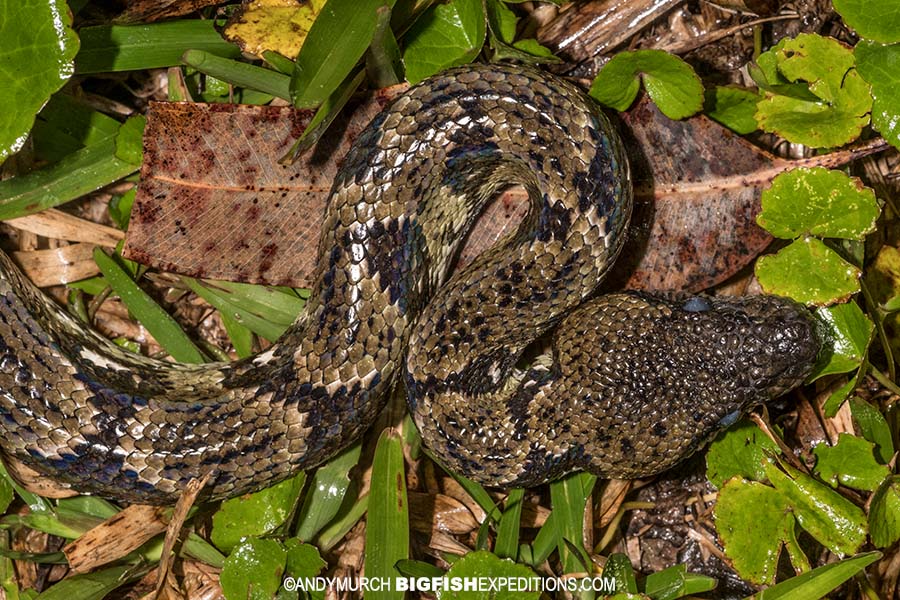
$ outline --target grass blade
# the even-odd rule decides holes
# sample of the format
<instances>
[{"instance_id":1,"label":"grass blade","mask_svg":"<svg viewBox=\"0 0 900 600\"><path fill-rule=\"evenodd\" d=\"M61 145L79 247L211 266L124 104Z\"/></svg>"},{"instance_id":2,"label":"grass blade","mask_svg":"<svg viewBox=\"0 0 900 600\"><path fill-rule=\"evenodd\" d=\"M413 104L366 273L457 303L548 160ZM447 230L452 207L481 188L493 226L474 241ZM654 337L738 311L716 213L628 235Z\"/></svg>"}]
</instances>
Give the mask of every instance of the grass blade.
<instances>
[{"instance_id":1,"label":"grass blade","mask_svg":"<svg viewBox=\"0 0 900 600\"><path fill-rule=\"evenodd\" d=\"M312 540L338 513L343 503L350 484L349 472L359 461L362 445L358 442L315 471L311 482L310 491L305 495L295 536L305 541Z\"/></svg>"},{"instance_id":2,"label":"grass blade","mask_svg":"<svg viewBox=\"0 0 900 600\"><path fill-rule=\"evenodd\" d=\"M136 70L176 66L180 66L182 55L189 49L201 50L227 58L240 58L241 52L237 46L224 40L216 30L212 20L198 20L183 19L175 21L131 26L107 25L80 28L81 49L76 57L76 74Z\"/></svg>"},{"instance_id":3,"label":"grass blade","mask_svg":"<svg viewBox=\"0 0 900 600\"><path fill-rule=\"evenodd\" d=\"M289 99L290 95L289 89L290 77L269 69L221 57L208 52L193 49L185 52L182 58L183 63L213 77L227 82L237 87L250 88L285 99Z\"/></svg>"},{"instance_id":4,"label":"grass blade","mask_svg":"<svg viewBox=\"0 0 900 600\"><path fill-rule=\"evenodd\" d=\"M497 556L517 560L519 536L524 489L517 488L510 491L505 503L505 509L500 519L494 551Z\"/></svg>"},{"instance_id":5,"label":"grass blade","mask_svg":"<svg viewBox=\"0 0 900 600\"><path fill-rule=\"evenodd\" d=\"M401 438L395 431L388 429L383 432L378 441L373 462L369 506L366 528L365 569L367 577L394 580L398 575L395 565L398 561L408 559L409 533L408 503L406 492L405 469ZM390 599L403 599L404 591L383 589L378 591L369 590L366 594L367 600Z\"/></svg>"},{"instance_id":6,"label":"grass blade","mask_svg":"<svg viewBox=\"0 0 900 600\"><path fill-rule=\"evenodd\" d=\"M150 332L161 346L177 360L183 362L198 363L206 361L202 354L173 318L136 284L129 274L120 266L118 262L97 247L94 252L94 259L110 286L127 306L129 310Z\"/></svg>"},{"instance_id":7,"label":"grass blade","mask_svg":"<svg viewBox=\"0 0 900 600\"><path fill-rule=\"evenodd\" d=\"M0 182L0 220L6 220L35 213L45 209L58 206L116 181L138 170L139 166L122 160L116 157L115 139L108 139L72 153L56 163L21 176Z\"/></svg>"},{"instance_id":8,"label":"grass blade","mask_svg":"<svg viewBox=\"0 0 900 600\"><path fill-rule=\"evenodd\" d=\"M566 573L582 572L584 563L591 563L583 546L584 532L583 528L585 507L597 478L587 473L578 473L555 482L550 485L553 514L553 522L557 529L557 545L562 563ZM578 549L582 556L577 556L571 552L567 540L571 543L573 547Z\"/></svg>"},{"instance_id":9,"label":"grass blade","mask_svg":"<svg viewBox=\"0 0 900 600\"><path fill-rule=\"evenodd\" d=\"M878 552L867 552L839 562L826 565L787 580L750 597L756 600L818 600L858 573L866 567L881 558L882 554Z\"/></svg>"},{"instance_id":10,"label":"grass blade","mask_svg":"<svg viewBox=\"0 0 900 600\"><path fill-rule=\"evenodd\" d=\"M360 0L356 2L343 2L339 0L330 0L323 8L310 29L298 56L290 87L294 105L299 108L315 107L325 101L347 77L360 60L370 44L377 25L376 12L380 6L393 6L395 0ZM334 40L342 40L336 45Z\"/></svg>"}]
</instances>

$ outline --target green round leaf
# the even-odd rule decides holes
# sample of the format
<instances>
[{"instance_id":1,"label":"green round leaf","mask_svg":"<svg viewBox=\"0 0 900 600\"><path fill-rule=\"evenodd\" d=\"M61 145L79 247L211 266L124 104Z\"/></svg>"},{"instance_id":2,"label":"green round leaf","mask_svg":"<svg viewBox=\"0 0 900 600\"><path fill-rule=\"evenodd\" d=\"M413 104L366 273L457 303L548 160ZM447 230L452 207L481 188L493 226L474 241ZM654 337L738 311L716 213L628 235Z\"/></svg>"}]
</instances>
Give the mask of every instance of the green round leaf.
<instances>
[{"instance_id":1,"label":"green round leaf","mask_svg":"<svg viewBox=\"0 0 900 600\"><path fill-rule=\"evenodd\" d=\"M271 600L281 585L288 553L280 543L274 540L249 538L236 547L225 561L220 576L220 584L227 600Z\"/></svg>"},{"instance_id":2,"label":"green round leaf","mask_svg":"<svg viewBox=\"0 0 900 600\"><path fill-rule=\"evenodd\" d=\"M298 538L290 538L284 543L287 550L286 570L286 574L294 578L315 577L327 566L327 562L321 557L318 548L309 544L302 543Z\"/></svg>"},{"instance_id":3,"label":"green round leaf","mask_svg":"<svg viewBox=\"0 0 900 600\"><path fill-rule=\"evenodd\" d=\"M897 542L900 537L900 476L894 476L884 481L874 495L870 505L869 521L872 543L879 548L887 548Z\"/></svg>"},{"instance_id":4,"label":"green round leaf","mask_svg":"<svg viewBox=\"0 0 900 600\"><path fill-rule=\"evenodd\" d=\"M704 110L708 116L739 134L745 135L757 130L758 126L755 118L756 106L761 97L758 93L740 88L719 86L711 90L707 90Z\"/></svg>"},{"instance_id":5,"label":"green round leaf","mask_svg":"<svg viewBox=\"0 0 900 600\"><path fill-rule=\"evenodd\" d=\"M794 520L785 497L776 490L760 483L733 478L720 490L714 511L717 529L726 553L741 576L756 584L770 584L774 583L781 547L785 544L796 544L794 530Z\"/></svg>"},{"instance_id":6,"label":"green round leaf","mask_svg":"<svg viewBox=\"0 0 900 600\"><path fill-rule=\"evenodd\" d=\"M477 551L467 554L455 562L447 572L445 577L452 578L511 578L511 580L534 581L538 576L528 568L523 565L519 565L508 559L501 559L488 551ZM440 589L436 591L437 600L537 600L540 596L540 588L535 585L536 589L532 591L504 589L489 591L459 591Z\"/></svg>"},{"instance_id":7,"label":"green round leaf","mask_svg":"<svg viewBox=\"0 0 900 600\"><path fill-rule=\"evenodd\" d=\"M707 464L707 477L714 486L721 488L728 479L739 476L758 481L765 481L764 463L771 460L770 456L780 454L780 448L761 429L749 420L744 419L722 433L711 443L706 456Z\"/></svg>"},{"instance_id":8,"label":"green round leaf","mask_svg":"<svg viewBox=\"0 0 900 600\"><path fill-rule=\"evenodd\" d=\"M600 102L617 110L624 111L633 103L639 89L638 76L642 78L648 94L663 114L672 119L683 119L703 109L704 90L699 78L690 66L679 58L659 50L640 50L631 52L623 52L616 55L601 70L590 87L590 95Z\"/></svg>"},{"instance_id":9,"label":"green round leaf","mask_svg":"<svg viewBox=\"0 0 900 600\"><path fill-rule=\"evenodd\" d=\"M814 380L825 375L849 372L859 367L865 355L875 326L854 301L818 309L814 315L823 326L818 329L825 334L825 348L821 354L819 361L810 379Z\"/></svg>"},{"instance_id":10,"label":"green round leaf","mask_svg":"<svg viewBox=\"0 0 900 600\"><path fill-rule=\"evenodd\" d=\"M811 96L806 96L793 88L783 89L778 86L769 89L766 98L758 103L756 117L761 129L780 135L790 141L814 147L833 147L843 145L857 138L862 128L869 122L872 100L868 85L856 71L852 52L836 40L812 34L801 34L795 39L782 41L758 59L758 65L775 65L779 76L789 82L801 82L806 85ZM760 67L771 84L772 73Z\"/></svg>"},{"instance_id":11,"label":"green round leaf","mask_svg":"<svg viewBox=\"0 0 900 600\"><path fill-rule=\"evenodd\" d=\"M900 0L833 0L834 7L848 25L854 29L863 37L882 42L893 42L900 41Z\"/></svg>"},{"instance_id":12,"label":"green round leaf","mask_svg":"<svg viewBox=\"0 0 900 600\"><path fill-rule=\"evenodd\" d=\"M838 493L815 479L786 465L781 465L785 473L773 464L765 465L767 475L773 486L783 494L799 525L817 541L839 555L847 555L856 552L866 540L867 528L865 515L861 509Z\"/></svg>"},{"instance_id":13,"label":"green round leaf","mask_svg":"<svg viewBox=\"0 0 900 600\"><path fill-rule=\"evenodd\" d=\"M870 403L858 397L853 397L850 402L853 419L864 438L873 443L875 456L878 461L885 464L889 462L894 453L894 449L891 428L881 411Z\"/></svg>"},{"instance_id":14,"label":"green round leaf","mask_svg":"<svg viewBox=\"0 0 900 600\"><path fill-rule=\"evenodd\" d=\"M845 261L834 251L817 238L809 237L797 240L774 255L761 257L756 264L755 273L765 293L789 297L809 305L826 305L844 301L859 290L860 271Z\"/></svg>"},{"instance_id":15,"label":"green round leaf","mask_svg":"<svg viewBox=\"0 0 900 600\"><path fill-rule=\"evenodd\" d=\"M836 446L830 446L826 443L820 443L813 450L817 458L816 471L819 477L836 488L839 483L855 489L866 491L874 491L880 486L890 473L889 469L876 461L873 452L874 445L870 442L852 435L841 433Z\"/></svg>"},{"instance_id":16,"label":"green round leaf","mask_svg":"<svg viewBox=\"0 0 900 600\"><path fill-rule=\"evenodd\" d=\"M875 128L895 147L900 148L900 44L885 46L863 40L856 46L854 53L860 75L871 85L874 102L872 109L872 121Z\"/></svg>"},{"instance_id":17,"label":"green round leaf","mask_svg":"<svg viewBox=\"0 0 900 600\"><path fill-rule=\"evenodd\" d=\"M468 63L477 56L483 46L486 35L486 18L482 0L452 0L445 4L438 4L417 20L415 25L406 36L407 43L404 55L407 79L414 84L429 76L447 68Z\"/></svg>"},{"instance_id":18,"label":"green round leaf","mask_svg":"<svg viewBox=\"0 0 900 600\"><path fill-rule=\"evenodd\" d=\"M848 176L843 172L817 167L795 169L778 175L767 190L762 193L762 211L757 218L758 224L776 237L790 239L807 234L823 237L849 239L861 239L874 230L880 210L873 191L863 185L858 178Z\"/></svg>"},{"instance_id":19,"label":"green round leaf","mask_svg":"<svg viewBox=\"0 0 900 600\"><path fill-rule=\"evenodd\" d=\"M283 524L292 511L305 481L305 474L302 473L285 481L255 493L233 498L222 503L221 507L213 516L213 528L211 536L213 543L227 553L245 537L263 535L272 531Z\"/></svg>"},{"instance_id":20,"label":"green round leaf","mask_svg":"<svg viewBox=\"0 0 900 600\"><path fill-rule=\"evenodd\" d=\"M23 0L15 2L3 2L0 6L0 164L22 147L34 122L34 117L47 101L74 73L74 59L79 47L79 41L71 27L71 14L64 0Z\"/></svg>"}]
</instances>

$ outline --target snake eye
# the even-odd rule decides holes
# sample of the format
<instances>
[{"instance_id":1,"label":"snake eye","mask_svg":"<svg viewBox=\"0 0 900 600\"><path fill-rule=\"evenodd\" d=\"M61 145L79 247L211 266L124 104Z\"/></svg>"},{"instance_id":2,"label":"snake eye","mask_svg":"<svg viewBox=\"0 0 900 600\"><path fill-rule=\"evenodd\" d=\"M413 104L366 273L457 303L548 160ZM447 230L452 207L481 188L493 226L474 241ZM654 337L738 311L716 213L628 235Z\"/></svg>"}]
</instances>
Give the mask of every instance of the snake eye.
<instances>
[{"instance_id":1,"label":"snake eye","mask_svg":"<svg viewBox=\"0 0 900 600\"><path fill-rule=\"evenodd\" d=\"M682 307L683 310L687 312L704 312L709 311L712 307L709 301L705 298L698 296L693 296L685 301Z\"/></svg>"},{"instance_id":2,"label":"snake eye","mask_svg":"<svg viewBox=\"0 0 900 600\"><path fill-rule=\"evenodd\" d=\"M719 428L724 429L729 427L735 423L742 415L741 411L732 411L720 419L717 425Z\"/></svg>"}]
</instances>

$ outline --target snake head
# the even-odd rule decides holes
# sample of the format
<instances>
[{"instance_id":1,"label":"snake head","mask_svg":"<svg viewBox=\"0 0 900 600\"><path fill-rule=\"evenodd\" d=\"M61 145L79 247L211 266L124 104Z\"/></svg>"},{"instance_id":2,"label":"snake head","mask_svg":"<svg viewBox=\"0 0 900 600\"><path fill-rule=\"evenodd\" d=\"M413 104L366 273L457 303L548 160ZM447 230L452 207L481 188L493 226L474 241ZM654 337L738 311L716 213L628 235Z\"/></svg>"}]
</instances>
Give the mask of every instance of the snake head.
<instances>
[{"instance_id":1,"label":"snake head","mask_svg":"<svg viewBox=\"0 0 900 600\"><path fill-rule=\"evenodd\" d=\"M739 385L754 390L757 401L763 401L777 397L798 386L808 377L815 363L822 344L813 317L805 307L789 299L775 296L751 296L739 298L691 296L682 302L681 311L714 314L711 327L719 329L718 341L713 337L709 338L725 356L722 363L726 369L736 371Z\"/></svg>"},{"instance_id":2,"label":"snake head","mask_svg":"<svg viewBox=\"0 0 900 600\"><path fill-rule=\"evenodd\" d=\"M672 467L749 410L800 385L811 372L821 346L813 318L805 307L786 299L769 296L738 298L674 295L656 296L635 292L602 296L565 320L560 328L567 332L556 342L557 351L570 373L581 374L586 384L577 418L586 425L575 437L589 439L575 465L604 476L631 478L653 474Z\"/></svg>"}]
</instances>

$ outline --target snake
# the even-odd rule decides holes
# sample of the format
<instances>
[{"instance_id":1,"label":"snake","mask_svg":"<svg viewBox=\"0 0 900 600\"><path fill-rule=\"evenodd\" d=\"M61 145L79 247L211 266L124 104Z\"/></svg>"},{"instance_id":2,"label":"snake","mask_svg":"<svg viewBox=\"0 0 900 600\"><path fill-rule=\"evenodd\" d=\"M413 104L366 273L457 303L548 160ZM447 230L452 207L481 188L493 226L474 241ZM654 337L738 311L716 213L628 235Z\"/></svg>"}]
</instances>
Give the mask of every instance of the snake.
<instances>
[{"instance_id":1,"label":"snake","mask_svg":"<svg viewBox=\"0 0 900 600\"><path fill-rule=\"evenodd\" d=\"M321 464L361 438L377 418L393 386L404 384L410 412L430 455L449 470L491 487L535 486L580 469L605 477L644 477L672 467L750 409L803 383L822 345L808 310L790 300L766 295L741 298L635 292L595 293L623 246L633 203L628 162L621 138L605 113L577 85L529 66L467 65L435 75L409 88L357 136L334 179L318 249L318 267L307 306L279 340L258 355L229 363L181 364L128 352L100 335L33 286L4 253L0 257L0 451L63 486L123 502L166 504L176 502L191 480L206 480L200 498L211 501L254 491ZM483 207L510 185L524 185L531 207L521 226L464 268L451 272L459 248Z\"/></svg>"}]
</instances>

